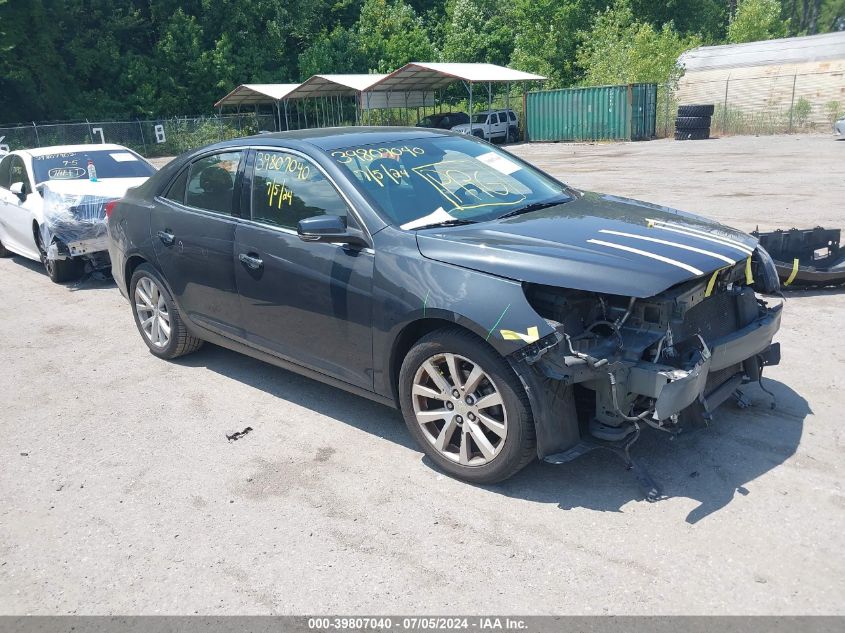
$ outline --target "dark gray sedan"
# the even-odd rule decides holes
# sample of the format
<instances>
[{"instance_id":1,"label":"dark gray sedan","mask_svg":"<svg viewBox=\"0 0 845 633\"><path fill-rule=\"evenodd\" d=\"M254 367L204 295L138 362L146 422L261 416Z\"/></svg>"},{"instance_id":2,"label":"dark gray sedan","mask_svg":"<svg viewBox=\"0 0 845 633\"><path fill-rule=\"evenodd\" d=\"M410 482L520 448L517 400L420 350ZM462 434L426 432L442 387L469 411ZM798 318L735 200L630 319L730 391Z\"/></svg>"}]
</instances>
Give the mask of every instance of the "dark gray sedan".
<instances>
[{"instance_id":1,"label":"dark gray sedan","mask_svg":"<svg viewBox=\"0 0 845 633\"><path fill-rule=\"evenodd\" d=\"M705 419L744 382L760 380L765 365L778 362L778 348L771 341L781 322L780 306L770 306L756 294L778 289L774 264L754 238L706 219L656 205L572 189L501 149L468 136L419 128L348 128L302 131L233 140L206 147L176 159L110 209L111 255L115 280L129 302L142 340L153 354L167 360L196 350L207 340L401 409L412 436L441 469L475 483L506 479L537 457L560 463L595 445L627 450L645 425L675 434L687 420Z\"/></svg>"}]
</instances>

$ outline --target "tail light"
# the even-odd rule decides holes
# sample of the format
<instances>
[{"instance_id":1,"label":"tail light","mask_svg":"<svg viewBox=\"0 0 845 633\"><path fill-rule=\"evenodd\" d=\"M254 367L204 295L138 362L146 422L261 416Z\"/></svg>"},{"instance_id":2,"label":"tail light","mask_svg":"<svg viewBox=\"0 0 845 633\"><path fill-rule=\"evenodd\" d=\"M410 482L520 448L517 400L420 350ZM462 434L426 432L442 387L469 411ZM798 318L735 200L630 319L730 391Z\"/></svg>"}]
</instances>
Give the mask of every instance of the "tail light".
<instances>
[{"instance_id":1,"label":"tail light","mask_svg":"<svg viewBox=\"0 0 845 633\"><path fill-rule=\"evenodd\" d=\"M104 209L107 221L109 220L118 201L119 200L113 200L108 202L104 205Z\"/></svg>"}]
</instances>

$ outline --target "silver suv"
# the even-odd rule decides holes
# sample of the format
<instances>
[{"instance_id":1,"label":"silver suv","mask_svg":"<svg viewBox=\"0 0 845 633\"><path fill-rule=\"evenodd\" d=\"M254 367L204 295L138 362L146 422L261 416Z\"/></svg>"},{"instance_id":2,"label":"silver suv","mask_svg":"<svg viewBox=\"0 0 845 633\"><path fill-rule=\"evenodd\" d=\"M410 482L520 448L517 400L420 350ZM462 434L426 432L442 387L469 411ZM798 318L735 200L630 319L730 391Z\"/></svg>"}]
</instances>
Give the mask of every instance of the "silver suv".
<instances>
[{"instance_id":1,"label":"silver suv","mask_svg":"<svg viewBox=\"0 0 845 633\"><path fill-rule=\"evenodd\" d=\"M512 142L519 139L519 126L517 117L513 110L506 109L480 112L473 115L470 122L458 125L450 128L454 131L464 134L470 134L488 141Z\"/></svg>"}]
</instances>

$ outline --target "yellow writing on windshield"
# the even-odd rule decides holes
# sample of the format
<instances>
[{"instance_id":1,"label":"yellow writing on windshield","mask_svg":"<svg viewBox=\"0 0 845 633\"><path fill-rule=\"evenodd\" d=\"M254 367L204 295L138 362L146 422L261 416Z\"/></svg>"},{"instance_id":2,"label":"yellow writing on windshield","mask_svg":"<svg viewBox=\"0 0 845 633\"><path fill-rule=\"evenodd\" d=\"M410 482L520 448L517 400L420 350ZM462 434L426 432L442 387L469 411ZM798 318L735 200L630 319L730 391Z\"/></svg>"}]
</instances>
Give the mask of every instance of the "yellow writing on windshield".
<instances>
[{"instance_id":1,"label":"yellow writing on windshield","mask_svg":"<svg viewBox=\"0 0 845 633\"><path fill-rule=\"evenodd\" d=\"M395 164L399 167L391 167L385 164L380 164L376 166L371 166L358 170L353 170L354 175L361 180L365 180L368 182L374 182L381 187L385 187L385 179L397 185L401 183L402 178L409 178L409 174L405 168L398 163Z\"/></svg>"},{"instance_id":2,"label":"yellow writing on windshield","mask_svg":"<svg viewBox=\"0 0 845 633\"><path fill-rule=\"evenodd\" d=\"M337 150L330 153L339 163L346 164L352 163L356 158L362 161L373 161L381 158L385 158L395 160L399 160L403 155L418 156L424 155L424 149L417 147L412 147L407 146L385 147L365 147L343 150Z\"/></svg>"},{"instance_id":3,"label":"yellow writing on windshield","mask_svg":"<svg viewBox=\"0 0 845 633\"><path fill-rule=\"evenodd\" d=\"M457 209L471 209L486 206L510 206L519 204L527 198L524 194L511 191L507 181L497 172L480 166L478 161L462 159L429 164L412 168L413 172L420 176Z\"/></svg>"}]
</instances>

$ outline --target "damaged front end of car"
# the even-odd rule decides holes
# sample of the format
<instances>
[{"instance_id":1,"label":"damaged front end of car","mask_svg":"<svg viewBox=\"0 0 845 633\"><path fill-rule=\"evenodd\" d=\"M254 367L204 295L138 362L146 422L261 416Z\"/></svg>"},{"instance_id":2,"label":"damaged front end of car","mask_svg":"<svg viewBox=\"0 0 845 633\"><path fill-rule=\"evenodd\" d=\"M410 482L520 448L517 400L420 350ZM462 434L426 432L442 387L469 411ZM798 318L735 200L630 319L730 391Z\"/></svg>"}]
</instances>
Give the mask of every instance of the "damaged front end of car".
<instances>
[{"instance_id":1,"label":"damaged front end of car","mask_svg":"<svg viewBox=\"0 0 845 633\"><path fill-rule=\"evenodd\" d=\"M690 424L709 422L716 407L733 396L746 403L738 388L744 383L761 381L763 367L779 363L779 344L771 342L780 325L782 304L771 305L757 294L778 292L777 275L770 258L759 246L751 257L702 277L684 282L648 298L625 297L525 283L523 287L527 300L555 331L512 355L511 360L533 400L540 457L554 463L564 463L596 447L619 451L630 468L634 466L628 450L644 425L673 434ZM659 493L656 486L645 476L650 498Z\"/></svg>"}]
</instances>

